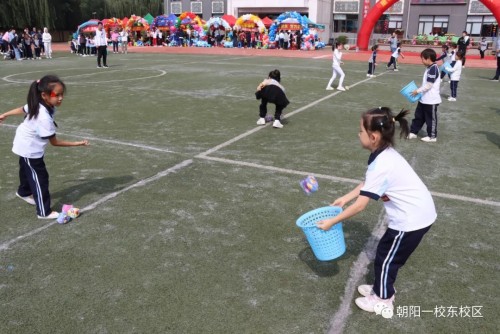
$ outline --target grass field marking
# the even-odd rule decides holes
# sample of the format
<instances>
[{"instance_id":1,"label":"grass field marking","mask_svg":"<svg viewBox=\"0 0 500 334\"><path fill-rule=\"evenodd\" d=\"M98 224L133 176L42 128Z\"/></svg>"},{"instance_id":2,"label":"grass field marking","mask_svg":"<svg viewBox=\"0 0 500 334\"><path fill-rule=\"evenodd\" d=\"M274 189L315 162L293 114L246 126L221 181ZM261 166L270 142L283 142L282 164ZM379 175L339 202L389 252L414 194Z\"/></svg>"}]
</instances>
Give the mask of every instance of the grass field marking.
<instances>
[{"instance_id":1,"label":"grass field marking","mask_svg":"<svg viewBox=\"0 0 500 334\"><path fill-rule=\"evenodd\" d=\"M258 126L244 133L210 149L204 152L197 155L196 157L200 158L205 157L227 146L231 145L231 144L240 140L264 128L266 128L269 126ZM287 118L310 108L328 99L341 93L340 91L335 91L335 92L323 97L304 106L298 109L286 114L283 118ZM372 78L366 78L353 84L348 87L354 87L371 79ZM349 94L346 92L341 92L344 94Z\"/></svg>"},{"instance_id":2,"label":"grass field marking","mask_svg":"<svg viewBox=\"0 0 500 334\"><path fill-rule=\"evenodd\" d=\"M354 184L358 184L362 181L360 180L340 177L329 175L313 173L313 172L300 171L277 167L262 165L259 164L223 158L211 157L204 155L198 155L197 158L221 162L231 164L250 167L280 172L289 174L302 175L300 176L314 175L315 177L334 181ZM462 196L431 191L431 194L435 197L450 199L482 205L484 205L500 207L500 202Z\"/></svg>"},{"instance_id":3,"label":"grass field marking","mask_svg":"<svg viewBox=\"0 0 500 334\"><path fill-rule=\"evenodd\" d=\"M348 318L352 312L351 305L354 295L361 280L368 272L368 268L370 264L375 258L377 246L380 239L384 233L386 225L385 220L386 217L384 208L382 208L379 214L377 223L364 247L351 267L348 279L345 288L344 294L341 299L341 303L337 311L330 320L330 324L327 333L332 334L342 333Z\"/></svg>"},{"instance_id":4,"label":"grass field marking","mask_svg":"<svg viewBox=\"0 0 500 334\"><path fill-rule=\"evenodd\" d=\"M196 158L220 162L230 164L255 168L273 171L280 172L287 174L291 174L298 175L302 176L313 175L317 178L327 179L334 181L354 184L358 184L362 181L359 180L334 176L322 174L317 174L309 172L304 171L300 171L283 168L271 166L262 165L254 163L234 160L227 159L207 156L196 156Z\"/></svg>"},{"instance_id":5,"label":"grass field marking","mask_svg":"<svg viewBox=\"0 0 500 334\"><path fill-rule=\"evenodd\" d=\"M54 221L42 226L22 235L16 237L8 241L4 242L0 244L0 252L9 249L10 245L11 245L21 240L39 233L40 232L44 230L57 223L56 219Z\"/></svg>"},{"instance_id":6,"label":"grass field marking","mask_svg":"<svg viewBox=\"0 0 500 334\"><path fill-rule=\"evenodd\" d=\"M131 189L138 187L144 186L163 177L176 172L192 164L194 160L188 159L172 167L158 173L148 178L142 179L137 182L118 191L111 193L88 205L80 210L83 213L90 210L95 209L99 205L104 203L109 200L114 198L119 195ZM57 221L55 220L51 222L38 228L0 244L0 252L8 249L13 244L19 241L39 233L44 230L57 223Z\"/></svg>"},{"instance_id":7,"label":"grass field marking","mask_svg":"<svg viewBox=\"0 0 500 334\"><path fill-rule=\"evenodd\" d=\"M204 157L215 152L240 140L262 129L269 127L269 125L264 126L259 126L252 129L229 140L206 151L197 155L196 157ZM287 118L292 116L298 113L308 109L342 92L337 91L324 97L310 103L296 110L289 113L281 118Z\"/></svg>"},{"instance_id":8,"label":"grass field marking","mask_svg":"<svg viewBox=\"0 0 500 334\"><path fill-rule=\"evenodd\" d=\"M148 178L142 179L137 182L118 191L109 194L105 196L91 204L81 209L82 212L88 211L93 209L99 205L131 189L144 186L163 177L176 172L192 164L194 160L190 159L187 159L176 165L172 167L158 173Z\"/></svg>"},{"instance_id":9,"label":"grass field marking","mask_svg":"<svg viewBox=\"0 0 500 334\"><path fill-rule=\"evenodd\" d=\"M92 141L110 143L113 144L125 146L129 146L142 149L166 153L181 154L181 153L161 148L145 145L138 144L129 142L124 142L116 140L100 138L91 136L81 135L72 134L58 131L57 133L64 136L72 137L82 139L87 139ZM17 129L18 125L7 124L3 124L2 126ZM92 142L90 143L92 146Z\"/></svg>"},{"instance_id":10,"label":"grass field marking","mask_svg":"<svg viewBox=\"0 0 500 334\"><path fill-rule=\"evenodd\" d=\"M331 57L331 55L322 55L320 56L312 57L312 59L320 59L324 58Z\"/></svg>"},{"instance_id":11,"label":"grass field marking","mask_svg":"<svg viewBox=\"0 0 500 334\"><path fill-rule=\"evenodd\" d=\"M163 76L168 73L164 70L159 69L143 68L132 68L128 69L125 69L125 71L138 70L143 70L156 71L161 73L154 75L142 77L136 77L124 79L120 79L100 81L74 82L65 82L66 85L70 84L74 85L83 84L96 84L116 82L124 82L129 81L149 79ZM21 75L34 73L47 72L46 69L42 71L34 71L18 73L13 74L3 77L2 80L12 83L18 83L24 84L33 82L33 80L19 80L21 81L10 79L10 78L17 75ZM105 73L109 73L107 69L96 69L96 71L90 74ZM71 68L67 69L66 68L62 69L58 69L59 71L70 70L75 70L77 69L81 70L81 68ZM118 71L117 69L113 71Z\"/></svg>"}]
</instances>

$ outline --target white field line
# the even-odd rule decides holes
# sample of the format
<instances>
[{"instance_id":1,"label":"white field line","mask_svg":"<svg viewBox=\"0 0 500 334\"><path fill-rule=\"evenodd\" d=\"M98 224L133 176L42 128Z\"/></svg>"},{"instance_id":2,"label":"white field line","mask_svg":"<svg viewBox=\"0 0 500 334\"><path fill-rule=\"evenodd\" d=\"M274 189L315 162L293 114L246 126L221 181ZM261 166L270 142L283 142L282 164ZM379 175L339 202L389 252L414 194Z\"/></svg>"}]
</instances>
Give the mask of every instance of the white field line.
<instances>
[{"instance_id":1,"label":"white field line","mask_svg":"<svg viewBox=\"0 0 500 334\"><path fill-rule=\"evenodd\" d=\"M212 157L204 155L198 155L197 158L221 162L235 165L244 166L279 172L289 174L301 175L302 176L313 175L317 178L353 184L359 184L361 180L346 178L323 174L317 174L313 172L295 170L263 165L247 162L222 158ZM462 201L476 204L500 207L500 202L482 199L450 194L431 191L431 194L435 197Z\"/></svg>"},{"instance_id":2,"label":"white field line","mask_svg":"<svg viewBox=\"0 0 500 334\"><path fill-rule=\"evenodd\" d=\"M133 184L118 191L109 194L92 203L81 209L82 213L93 209L99 205L105 202L118 196L119 195L128 191L131 189L144 186L161 178L172 173L174 173L192 164L193 160L192 159L188 159L172 167L160 172L155 175L145 179L140 180ZM32 236L48 228L53 225L57 224L56 220L51 222L36 229L7 241L0 244L0 252L8 249L13 244L28 237Z\"/></svg>"},{"instance_id":3,"label":"white field line","mask_svg":"<svg viewBox=\"0 0 500 334\"><path fill-rule=\"evenodd\" d=\"M166 149L162 148L155 147L147 145L138 144L109 139L105 139L91 136L79 135L71 134L69 133L59 132L57 133L65 136L77 138L86 139L90 141L103 142L108 143L125 146L129 146L147 150L155 151L159 152L168 153L180 154L180 153ZM11 128L17 128L17 125L7 124L2 125ZM92 145L92 142L89 143Z\"/></svg>"},{"instance_id":4,"label":"white field line","mask_svg":"<svg viewBox=\"0 0 500 334\"><path fill-rule=\"evenodd\" d=\"M265 126L259 126L252 129L244 133L210 149L197 155L196 158L203 158L209 155L242 139L260 130L269 126L269 124ZM335 92L308 104L287 114L282 118L288 118L294 115L310 108L328 99L341 93L340 91L335 91ZM353 87L358 85L371 79L372 78L367 78L351 85L348 87Z\"/></svg>"},{"instance_id":5,"label":"white field line","mask_svg":"<svg viewBox=\"0 0 500 334\"><path fill-rule=\"evenodd\" d=\"M152 181L169 174L171 171L175 171L192 163L192 160L187 160L154 176L140 181L135 184L125 188L120 191L108 195L89 205L82 209L82 213L84 211L90 210L110 199L130 189L140 185L144 185ZM263 127L257 127L253 129L205 152L196 156L200 158L207 158L206 155L214 152L235 142L240 139L244 138L261 129ZM57 222L52 222L39 228L0 244L0 251L7 249L12 244L18 241L38 233L55 224ZM288 114L287 117L294 115L338 94L340 92L337 91L294 111L294 112ZM351 88L370 79L368 78L352 85ZM9 81L8 77L13 76L13 75L1 78L6 81ZM116 144L123 144L123 142L113 141ZM145 146L135 146L145 149ZM33 72L26 72L29 73L36 73L40 71L35 71ZM10 125L7 127L14 127Z\"/></svg>"},{"instance_id":6,"label":"white field line","mask_svg":"<svg viewBox=\"0 0 500 334\"><path fill-rule=\"evenodd\" d=\"M341 299L341 303L337 311L331 319L327 334L337 334L343 332L347 319L352 312L351 305L353 297L362 278L365 277L368 272L368 267L375 257L377 245L385 230L386 225L385 220L385 211L382 207L377 223L363 249L351 267L348 280L346 284L344 294Z\"/></svg>"}]
</instances>

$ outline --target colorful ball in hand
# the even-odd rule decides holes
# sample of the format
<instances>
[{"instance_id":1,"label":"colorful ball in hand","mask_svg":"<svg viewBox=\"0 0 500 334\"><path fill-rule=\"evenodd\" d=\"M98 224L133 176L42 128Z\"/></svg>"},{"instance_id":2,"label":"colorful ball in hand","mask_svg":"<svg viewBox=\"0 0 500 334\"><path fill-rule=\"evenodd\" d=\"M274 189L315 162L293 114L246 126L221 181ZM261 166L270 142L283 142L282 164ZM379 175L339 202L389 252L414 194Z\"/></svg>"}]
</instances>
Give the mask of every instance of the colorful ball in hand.
<instances>
[{"instance_id":1,"label":"colorful ball in hand","mask_svg":"<svg viewBox=\"0 0 500 334\"><path fill-rule=\"evenodd\" d=\"M78 217L80 213L79 209L77 208L72 208L68 210L67 214L70 218L74 219Z\"/></svg>"}]
</instances>

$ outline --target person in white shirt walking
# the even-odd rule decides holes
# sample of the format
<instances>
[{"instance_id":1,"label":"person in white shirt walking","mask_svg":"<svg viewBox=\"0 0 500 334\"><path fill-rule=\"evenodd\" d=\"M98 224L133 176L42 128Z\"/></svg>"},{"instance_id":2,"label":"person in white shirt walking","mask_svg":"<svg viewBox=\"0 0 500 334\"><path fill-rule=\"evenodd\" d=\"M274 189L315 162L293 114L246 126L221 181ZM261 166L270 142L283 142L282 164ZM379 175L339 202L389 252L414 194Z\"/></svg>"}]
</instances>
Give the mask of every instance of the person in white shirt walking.
<instances>
[{"instance_id":1,"label":"person in white shirt walking","mask_svg":"<svg viewBox=\"0 0 500 334\"><path fill-rule=\"evenodd\" d=\"M45 54L47 59L48 59L52 58L52 54L51 43L52 39L51 35L48 31L48 28L45 27L42 36L42 41L44 45Z\"/></svg>"},{"instance_id":2,"label":"person in white shirt walking","mask_svg":"<svg viewBox=\"0 0 500 334\"><path fill-rule=\"evenodd\" d=\"M99 21L94 40L94 44L96 45L97 49L97 66L98 68L105 67L103 68L108 68L107 63L107 41L106 32L104 31L102 22L100 22ZM102 62L103 66L101 66L101 60L102 58Z\"/></svg>"},{"instance_id":3,"label":"person in white shirt walking","mask_svg":"<svg viewBox=\"0 0 500 334\"><path fill-rule=\"evenodd\" d=\"M339 80L339 84L337 88L337 90L341 91L345 91L346 90L343 86L343 82L345 77L345 73L343 71L339 65L343 64L342 60L341 62L342 54L340 51L343 47L344 46L340 43L336 42L334 45L335 48L333 54L333 61L332 65L333 71L332 77L330 79L326 88L326 90L335 90L332 86L333 83L337 76L337 73L340 77Z\"/></svg>"}]
</instances>

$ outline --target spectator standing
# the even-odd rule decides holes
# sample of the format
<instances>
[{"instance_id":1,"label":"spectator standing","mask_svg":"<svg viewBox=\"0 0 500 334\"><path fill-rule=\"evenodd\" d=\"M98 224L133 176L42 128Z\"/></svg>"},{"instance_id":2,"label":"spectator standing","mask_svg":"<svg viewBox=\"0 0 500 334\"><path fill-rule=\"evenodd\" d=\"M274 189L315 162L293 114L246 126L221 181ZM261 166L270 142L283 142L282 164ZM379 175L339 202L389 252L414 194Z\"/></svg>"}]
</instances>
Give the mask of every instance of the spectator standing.
<instances>
[{"instance_id":1,"label":"spectator standing","mask_svg":"<svg viewBox=\"0 0 500 334\"><path fill-rule=\"evenodd\" d=\"M497 37L495 45L495 50L497 62L497 67L495 76L490 80L495 81L499 81L500 75L500 33Z\"/></svg>"},{"instance_id":2,"label":"spectator standing","mask_svg":"<svg viewBox=\"0 0 500 334\"><path fill-rule=\"evenodd\" d=\"M103 68L108 68L107 63L107 40L106 33L103 29L103 25L100 21L97 28L95 37L94 42L97 48L97 66L98 68L105 67ZM101 58L102 60L103 66L101 66Z\"/></svg>"},{"instance_id":3,"label":"spectator standing","mask_svg":"<svg viewBox=\"0 0 500 334\"><path fill-rule=\"evenodd\" d=\"M479 44L479 47L478 47L480 54L481 59L484 59L485 53L485 52L488 48L488 42L487 42L485 37L484 36Z\"/></svg>"},{"instance_id":4,"label":"spectator standing","mask_svg":"<svg viewBox=\"0 0 500 334\"><path fill-rule=\"evenodd\" d=\"M49 59L52 58L52 36L49 32L49 29L47 28L43 28L42 40L43 42L43 47L45 51L45 58Z\"/></svg>"},{"instance_id":5,"label":"spectator standing","mask_svg":"<svg viewBox=\"0 0 500 334\"><path fill-rule=\"evenodd\" d=\"M467 49L470 43L470 38L467 32L463 30L462 35L457 42L458 52L459 50L462 54L463 55L462 66L465 67L466 59L466 55Z\"/></svg>"}]
</instances>

